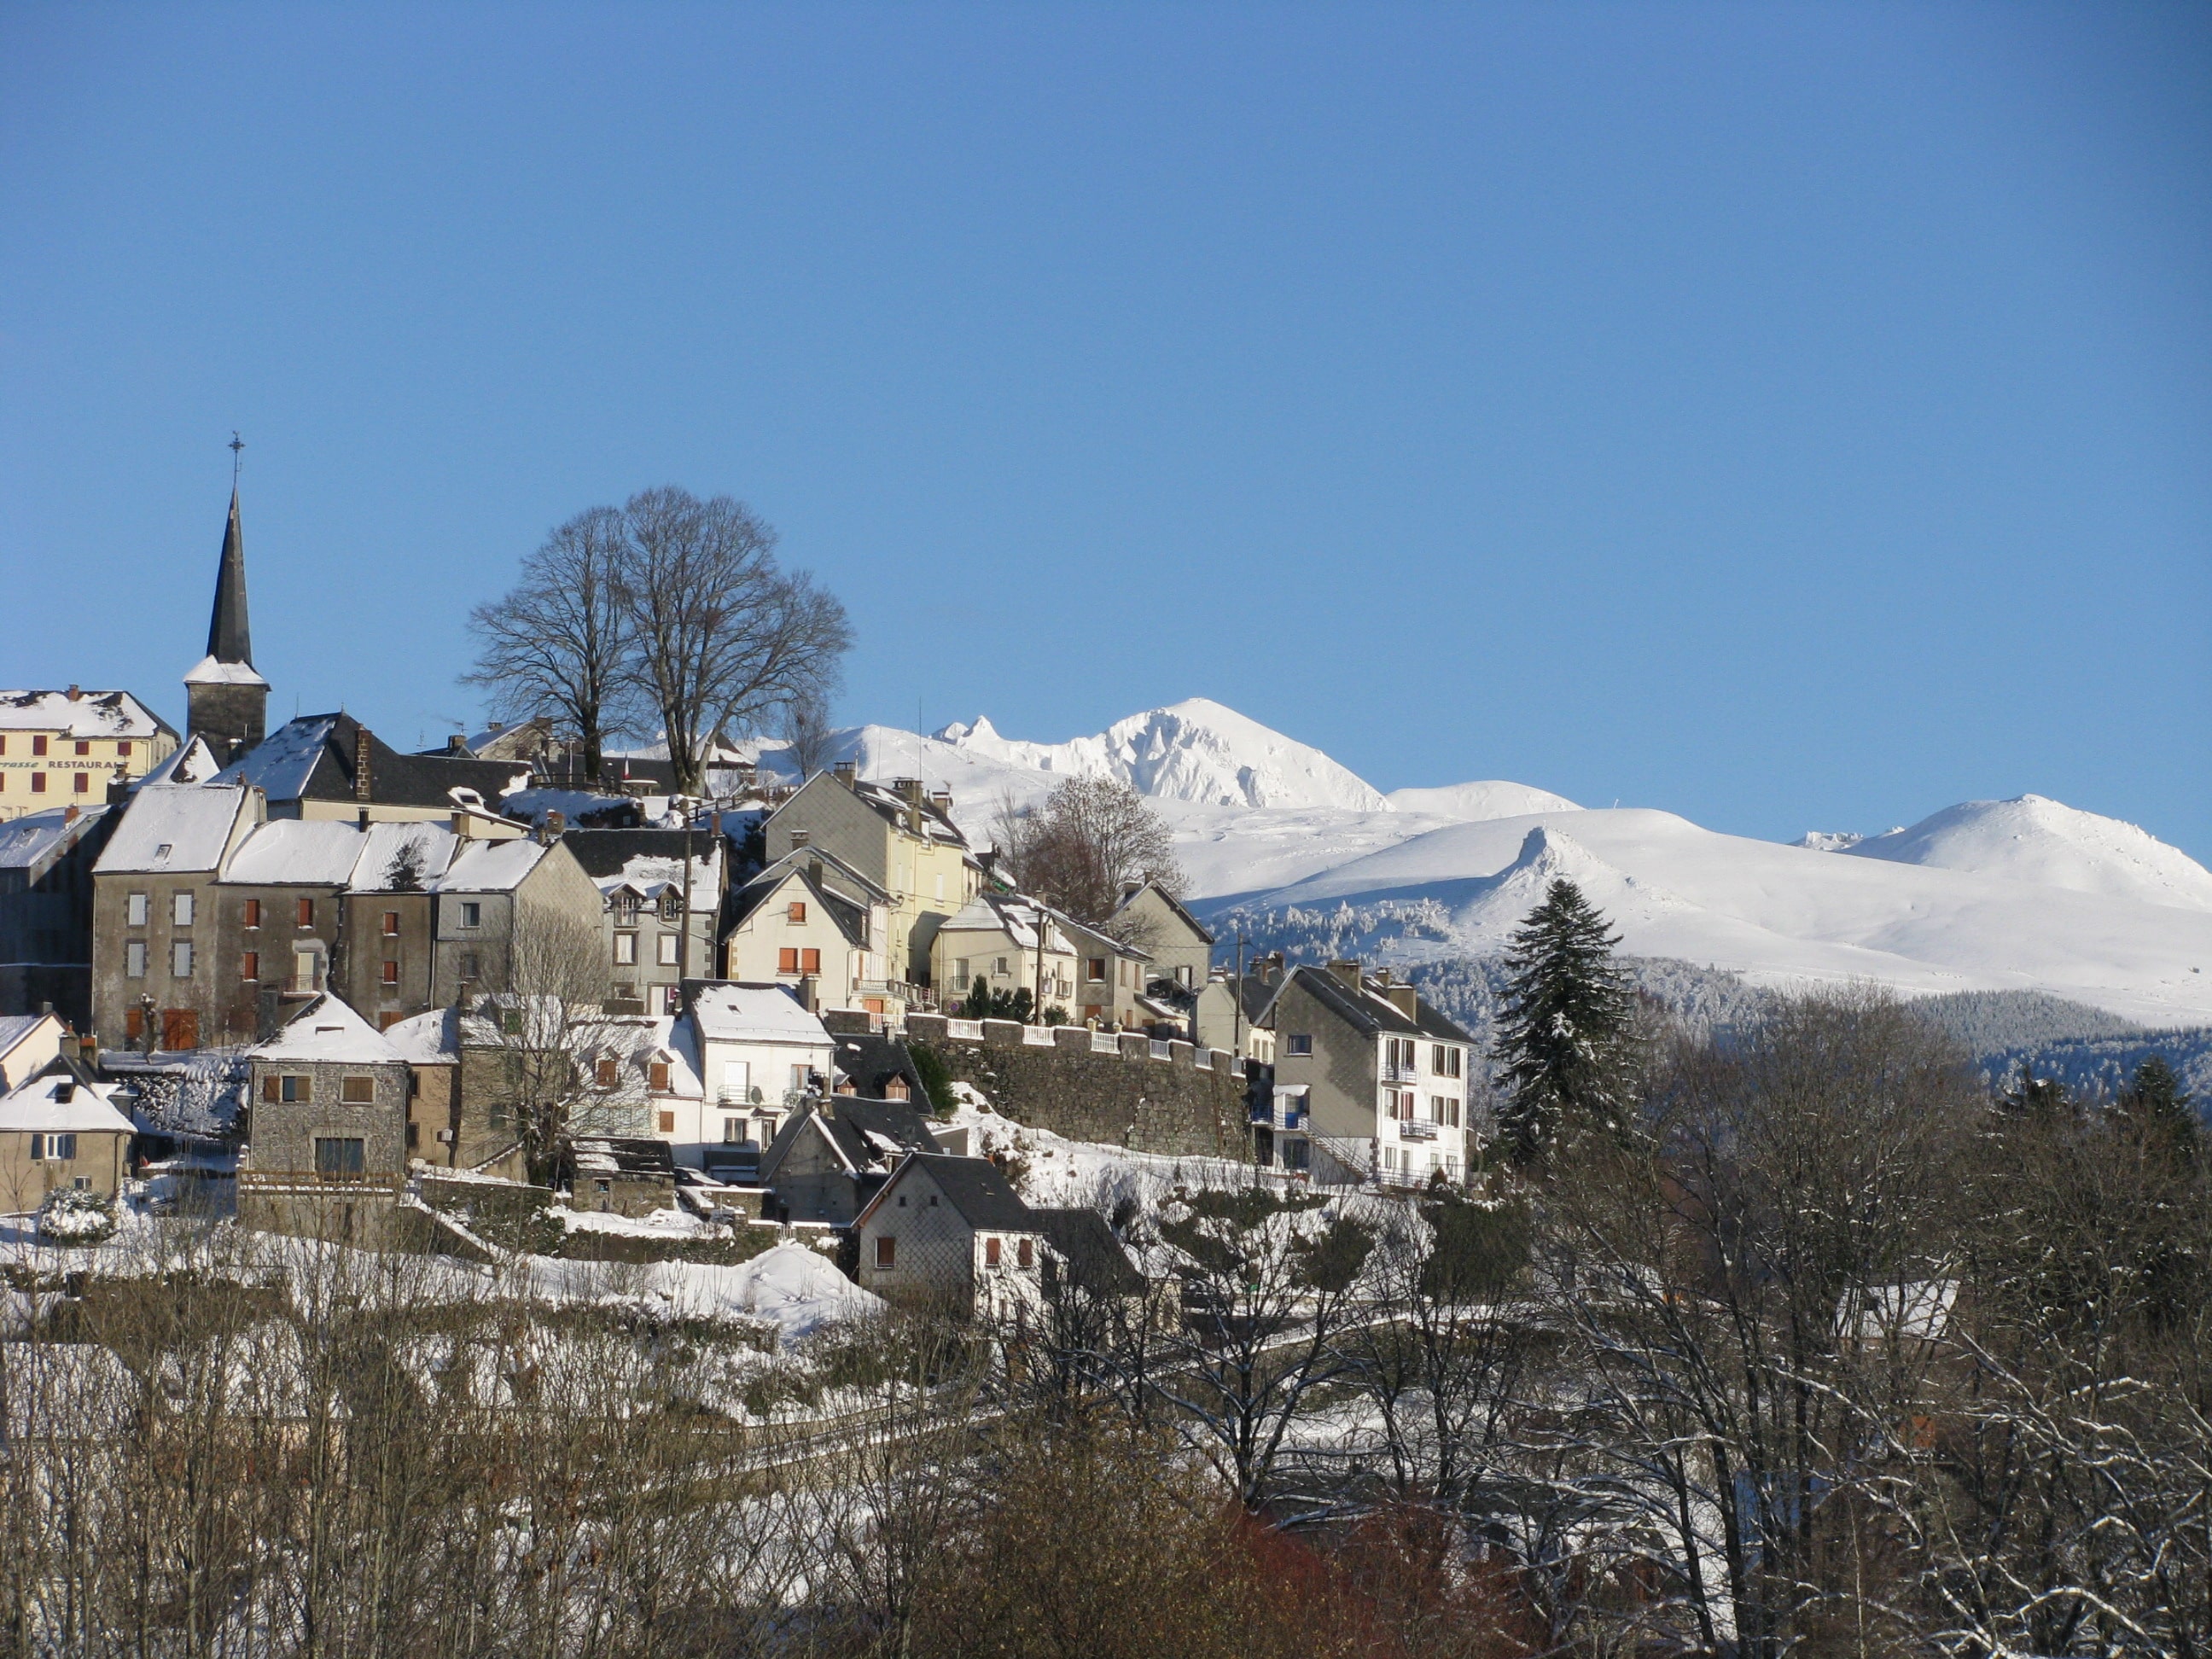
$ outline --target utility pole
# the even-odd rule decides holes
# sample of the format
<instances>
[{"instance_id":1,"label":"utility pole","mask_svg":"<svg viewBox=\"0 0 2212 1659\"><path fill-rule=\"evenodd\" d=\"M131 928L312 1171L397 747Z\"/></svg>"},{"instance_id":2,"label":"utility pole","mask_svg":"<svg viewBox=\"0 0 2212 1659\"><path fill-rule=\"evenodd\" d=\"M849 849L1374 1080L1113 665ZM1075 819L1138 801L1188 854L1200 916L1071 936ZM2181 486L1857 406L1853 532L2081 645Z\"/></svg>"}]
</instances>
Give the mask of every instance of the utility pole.
<instances>
[{"instance_id":1,"label":"utility pole","mask_svg":"<svg viewBox=\"0 0 2212 1659\"><path fill-rule=\"evenodd\" d=\"M692 921L692 872L693 821L692 804L688 798L679 798L682 801L684 830L682 915L679 933L679 978L678 998L680 1003L682 981L690 978L690 963Z\"/></svg>"}]
</instances>

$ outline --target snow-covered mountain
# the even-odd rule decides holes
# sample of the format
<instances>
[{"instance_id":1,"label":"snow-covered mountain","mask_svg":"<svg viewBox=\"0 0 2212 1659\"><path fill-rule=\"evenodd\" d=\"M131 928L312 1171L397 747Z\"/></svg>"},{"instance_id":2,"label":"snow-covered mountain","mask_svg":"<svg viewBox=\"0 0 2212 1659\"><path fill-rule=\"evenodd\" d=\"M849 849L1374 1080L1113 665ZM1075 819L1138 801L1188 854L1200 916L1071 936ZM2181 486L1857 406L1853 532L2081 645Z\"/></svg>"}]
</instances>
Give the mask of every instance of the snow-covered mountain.
<instances>
[{"instance_id":1,"label":"snow-covered mountain","mask_svg":"<svg viewBox=\"0 0 2212 1659\"><path fill-rule=\"evenodd\" d=\"M1915 993L2033 988L2080 1000L2152 1025L2212 1024L2212 872L2136 827L2041 799L1965 803L1885 836L1811 836L1794 847L1717 834L1663 811L1581 808L1556 793L1498 780L1382 793L1322 752L1205 699L1133 714L1096 735L1051 744L1009 739L982 719L925 735L873 725L840 733L839 753L871 777L916 776L953 794L955 817L986 843L1002 804L1030 805L1075 773L1121 777L1149 797L1173 830L1197 908L1261 939L1306 940L1402 963L1494 953L1555 874L1571 875L1620 927L1629 951L1734 970L1773 986L1865 979Z\"/></svg>"},{"instance_id":2,"label":"snow-covered mountain","mask_svg":"<svg viewBox=\"0 0 2212 1659\"><path fill-rule=\"evenodd\" d=\"M1058 775L1073 774L1115 777L1152 798L1213 805L1273 808L1326 806L1369 811L1390 811L1391 805L1381 793L1323 753L1209 700L1192 699L1125 718L1099 734L1053 744L1006 739L981 716L973 725L954 723L933 734L939 743L978 757Z\"/></svg>"},{"instance_id":3,"label":"snow-covered mountain","mask_svg":"<svg viewBox=\"0 0 2212 1659\"><path fill-rule=\"evenodd\" d=\"M2031 793L2009 800L1966 802L1944 809L1917 823L1837 849L1857 856L1928 866L1977 871L2056 888L2212 911L2212 872L2135 825L2085 811Z\"/></svg>"}]
</instances>

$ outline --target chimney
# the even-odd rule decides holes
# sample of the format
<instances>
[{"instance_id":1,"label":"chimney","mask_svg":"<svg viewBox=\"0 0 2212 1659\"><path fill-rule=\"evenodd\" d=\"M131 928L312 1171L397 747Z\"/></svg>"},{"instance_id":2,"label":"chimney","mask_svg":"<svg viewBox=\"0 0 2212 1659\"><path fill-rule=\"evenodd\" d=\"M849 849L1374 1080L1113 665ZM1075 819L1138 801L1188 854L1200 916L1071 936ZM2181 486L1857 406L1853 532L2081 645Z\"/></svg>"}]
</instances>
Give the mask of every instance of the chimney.
<instances>
[{"instance_id":1,"label":"chimney","mask_svg":"<svg viewBox=\"0 0 2212 1659\"><path fill-rule=\"evenodd\" d=\"M366 802L373 800L371 762L372 755L372 737L367 727L357 725L355 741L354 795L357 801Z\"/></svg>"},{"instance_id":2,"label":"chimney","mask_svg":"<svg viewBox=\"0 0 2212 1659\"><path fill-rule=\"evenodd\" d=\"M794 849L808 845L811 832L805 830L793 830L792 833L792 843Z\"/></svg>"},{"instance_id":3,"label":"chimney","mask_svg":"<svg viewBox=\"0 0 2212 1659\"><path fill-rule=\"evenodd\" d=\"M64 808L63 821L64 824L73 823L79 816L79 810L73 803Z\"/></svg>"},{"instance_id":4,"label":"chimney","mask_svg":"<svg viewBox=\"0 0 2212 1659\"><path fill-rule=\"evenodd\" d=\"M853 787L856 782L857 767L855 761L845 760L834 763L832 769L832 775L836 781L848 788Z\"/></svg>"},{"instance_id":5,"label":"chimney","mask_svg":"<svg viewBox=\"0 0 2212 1659\"><path fill-rule=\"evenodd\" d=\"M565 813L555 809L545 815L544 826L548 844L561 838L566 832Z\"/></svg>"},{"instance_id":6,"label":"chimney","mask_svg":"<svg viewBox=\"0 0 2212 1659\"><path fill-rule=\"evenodd\" d=\"M819 857L809 859L806 868L809 878L818 885L822 882L824 872L824 866Z\"/></svg>"},{"instance_id":7,"label":"chimney","mask_svg":"<svg viewBox=\"0 0 2212 1659\"><path fill-rule=\"evenodd\" d=\"M1328 971L1342 983L1356 992L1361 988L1360 963L1357 958L1332 960L1328 965Z\"/></svg>"},{"instance_id":8,"label":"chimney","mask_svg":"<svg viewBox=\"0 0 2212 1659\"><path fill-rule=\"evenodd\" d=\"M1419 1000L1414 988L1406 982L1385 984L1384 994L1408 1020L1417 1020L1419 1014Z\"/></svg>"},{"instance_id":9,"label":"chimney","mask_svg":"<svg viewBox=\"0 0 2212 1659\"><path fill-rule=\"evenodd\" d=\"M464 734L456 733L449 736L447 741L447 751L448 755L465 757L469 753Z\"/></svg>"},{"instance_id":10,"label":"chimney","mask_svg":"<svg viewBox=\"0 0 2212 1659\"><path fill-rule=\"evenodd\" d=\"M952 807L953 797L950 789L931 791L929 797L930 803L939 812L949 817Z\"/></svg>"},{"instance_id":11,"label":"chimney","mask_svg":"<svg viewBox=\"0 0 2212 1659\"><path fill-rule=\"evenodd\" d=\"M81 699L81 692L79 685L72 684L67 687L66 695L67 699L73 702Z\"/></svg>"},{"instance_id":12,"label":"chimney","mask_svg":"<svg viewBox=\"0 0 2212 1659\"><path fill-rule=\"evenodd\" d=\"M451 821L453 832L457 840L465 842L471 839L471 820L470 812L464 807L456 806L453 813Z\"/></svg>"}]
</instances>

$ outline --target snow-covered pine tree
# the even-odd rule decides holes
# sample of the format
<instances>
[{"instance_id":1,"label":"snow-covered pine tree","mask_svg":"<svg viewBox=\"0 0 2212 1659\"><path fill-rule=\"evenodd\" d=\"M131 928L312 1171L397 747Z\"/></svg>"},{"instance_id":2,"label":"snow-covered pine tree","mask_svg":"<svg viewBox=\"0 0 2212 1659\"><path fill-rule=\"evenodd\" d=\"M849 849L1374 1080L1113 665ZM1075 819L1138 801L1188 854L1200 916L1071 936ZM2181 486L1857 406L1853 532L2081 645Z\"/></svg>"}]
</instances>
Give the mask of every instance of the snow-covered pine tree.
<instances>
[{"instance_id":1,"label":"snow-covered pine tree","mask_svg":"<svg viewBox=\"0 0 2212 1659\"><path fill-rule=\"evenodd\" d=\"M2138 1133L2165 1145L2185 1164L2193 1164L2198 1150L2202 1122L2190 1096L2181 1090L2179 1078L2163 1057L2154 1053L2139 1065L2128 1087L2121 1094L2118 1103L2124 1116Z\"/></svg>"},{"instance_id":2,"label":"snow-covered pine tree","mask_svg":"<svg viewBox=\"0 0 2212 1659\"><path fill-rule=\"evenodd\" d=\"M1500 1131L1516 1158L1525 1162L1543 1157L1562 1135L1595 1127L1618 1130L1626 1121L1633 1079L1632 1047L1633 995L1613 955L1620 939L1573 881L1562 878L1553 881L1543 901L1512 935L1505 960L1509 976L1492 1056L1500 1062Z\"/></svg>"}]
</instances>

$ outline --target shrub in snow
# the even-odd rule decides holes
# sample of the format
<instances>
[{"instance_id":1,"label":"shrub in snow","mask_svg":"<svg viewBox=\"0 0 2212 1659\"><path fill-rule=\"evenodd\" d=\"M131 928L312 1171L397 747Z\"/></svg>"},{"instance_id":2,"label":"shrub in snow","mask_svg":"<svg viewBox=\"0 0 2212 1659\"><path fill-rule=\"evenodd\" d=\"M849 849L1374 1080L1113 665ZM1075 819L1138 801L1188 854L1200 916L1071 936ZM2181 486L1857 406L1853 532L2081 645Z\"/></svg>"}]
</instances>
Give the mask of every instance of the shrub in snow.
<instances>
[{"instance_id":1,"label":"shrub in snow","mask_svg":"<svg viewBox=\"0 0 2212 1659\"><path fill-rule=\"evenodd\" d=\"M118 1224L112 1201L99 1194L72 1188L58 1188L48 1194L37 1215L37 1231L43 1243L72 1245L96 1245L112 1237Z\"/></svg>"}]
</instances>

